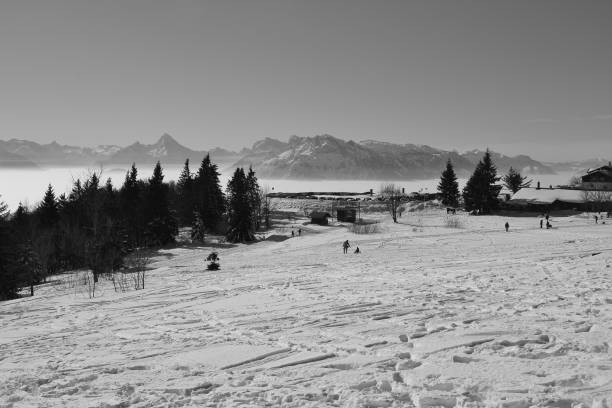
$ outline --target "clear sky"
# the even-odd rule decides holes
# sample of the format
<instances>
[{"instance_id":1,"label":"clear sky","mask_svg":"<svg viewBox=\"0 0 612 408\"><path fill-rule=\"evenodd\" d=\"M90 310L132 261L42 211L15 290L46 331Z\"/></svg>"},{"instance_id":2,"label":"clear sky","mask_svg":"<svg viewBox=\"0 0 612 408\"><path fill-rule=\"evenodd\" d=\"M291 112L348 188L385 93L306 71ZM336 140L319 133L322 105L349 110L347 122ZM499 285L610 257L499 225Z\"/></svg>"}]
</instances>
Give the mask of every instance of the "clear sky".
<instances>
[{"instance_id":1,"label":"clear sky","mask_svg":"<svg viewBox=\"0 0 612 408\"><path fill-rule=\"evenodd\" d=\"M507 154L525 153L543 161L612 156L612 0L512 0L500 1L434 0L243 0L194 1L128 0L7 0L0 2L0 139L16 138L81 145L151 143L166 131L191 148L206 149L217 146L238 149L266 136L285 140L292 134L304 136L326 133L348 140L373 139L462 150L489 147Z\"/></svg>"}]
</instances>

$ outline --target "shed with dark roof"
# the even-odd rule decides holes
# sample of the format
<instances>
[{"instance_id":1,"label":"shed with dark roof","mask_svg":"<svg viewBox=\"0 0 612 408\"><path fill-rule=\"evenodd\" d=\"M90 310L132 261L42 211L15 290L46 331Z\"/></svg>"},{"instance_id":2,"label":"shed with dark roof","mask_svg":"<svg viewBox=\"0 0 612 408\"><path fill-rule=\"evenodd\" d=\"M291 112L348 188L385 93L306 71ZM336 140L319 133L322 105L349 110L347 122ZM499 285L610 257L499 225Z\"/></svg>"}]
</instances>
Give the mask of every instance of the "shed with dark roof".
<instances>
[{"instance_id":1,"label":"shed with dark roof","mask_svg":"<svg viewBox=\"0 0 612 408\"><path fill-rule=\"evenodd\" d=\"M319 212L315 211L310 214L311 219L311 223L321 225L328 225L328 218L332 217L329 213L325 212Z\"/></svg>"}]
</instances>

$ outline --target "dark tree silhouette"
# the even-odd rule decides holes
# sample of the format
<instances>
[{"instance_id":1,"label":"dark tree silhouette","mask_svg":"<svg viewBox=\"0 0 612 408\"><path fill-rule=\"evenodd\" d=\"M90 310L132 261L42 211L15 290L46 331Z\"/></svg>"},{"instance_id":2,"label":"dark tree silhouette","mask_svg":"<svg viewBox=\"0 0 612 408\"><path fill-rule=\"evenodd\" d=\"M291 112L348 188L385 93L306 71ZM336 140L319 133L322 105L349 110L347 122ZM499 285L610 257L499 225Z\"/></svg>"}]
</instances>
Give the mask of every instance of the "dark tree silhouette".
<instances>
[{"instance_id":1,"label":"dark tree silhouette","mask_svg":"<svg viewBox=\"0 0 612 408\"><path fill-rule=\"evenodd\" d=\"M224 197L219 180L219 173L216 165L210 161L210 156L206 155L202 161L194 180L194 193L195 209L199 215L204 225L208 230L215 231L222 218L225 208Z\"/></svg>"},{"instance_id":2,"label":"dark tree silhouette","mask_svg":"<svg viewBox=\"0 0 612 408\"><path fill-rule=\"evenodd\" d=\"M459 207L459 196L460 198L459 188L456 176L450 157L447 162L446 169L442 172L440 182L438 185L438 192L440 193L441 197L442 204L446 206L455 207Z\"/></svg>"},{"instance_id":3,"label":"dark tree silhouette","mask_svg":"<svg viewBox=\"0 0 612 408\"><path fill-rule=\"evenodd\" d=\"M530 187L532 181L527 178L528 177L523 177L520 173L511 167L510 168L507 174L503 176L502 180L507 188L514 193L518 192L522 188Z\"/></svg>"},{"instance_id":4,"label":"dark tree silhouette","mask_svg":"<svg viewBox=\"0 0 612 408\"><path fill-rule=\"evenodd\" d=\"M38 213L39 217L39 221L42 226L46 228L51 228L55 227L59 219L58 203L56 199L53 187L49 184L44 196L43 200L39 207Z\"/></svg>"},{"instance_id":5,"label":"dark tree silhouette","mask_svg":"<svg viewBox=\"0 0 612 408\"><path fill-rule=\"evenodd\" d=\"M253 223L253 213L249 199L249 191L247 178L242 168L237 168L232 178L228 183L227 189L228 207L229 229L227 233L227 239L231 242L248 242L254 240Z\"/></svg>"},{"instance_id":6,"label":"dark tree silhouette","mask_svg":"<svg viewBox=\"0 0 612 408\"><path fill-rule=\"evenodd\" d=\"M476 211L480 214L488 214L499 208L498 195L501 187L495 184L499 179L496 168L491 159L488 148L483 158L477 165L473 173L467 183L463 191L464 204L467 211Z\"/></svg>"},{"instance_id":7,"label":"dark tree silhouette","mask_svg":"<svg viewBox=\"0 0 612 408\"><path fill-rule=\"evenodd\" d=\"M123 224L126 231L127 244L128 248L135 248L144 244L144 234L143 205L144 183L138 180L138 173L135 164L132 164L131 168L127 173L122 187L119 193L120 209Z\"/></svg>"},{"instance_id":8,"label":"dark tree silhouette","mask_svg":"<svg viewBox=\"0 0 612 408\"><path fill-rule=\"evenodd\" d=\"M195 207L194 196L194 180L189 167L189 158L185 162L184 167L176 184L176 189L177 201L176 205L179 224L183 226L192 224L194 220L194 211Z\"/></svg>"},{"instance_id":9,"label":"dark tree silhouette","mask_svg":"<svg viewBox=\"0 0 612 408\"><path fill-rule=\"evenodd\" d=\"M19 288L22 283L19 274L19 264L16 255L16 248L9 223L5 217L0 217L0 300L15 299L18 295Z\"/></svg>"},{"instance_id":10,"label":"dark tree silhouette","mask_svg":"<svg viewBox=\"0 0 612 408\"><path fill-rule=\"evenodd\" d=\"M252 213L253 223L252 227L253 231L257 231L260 227L263 209L262 207L261 190L257 178L253 169L249 166L249 171L246 178L247 186L247 194L249 203Z\"/></svg>"},{"instance_id":11,"label":"dark tree silhouette","mask_svg":"<svg viewBox=\"0 0 612 408\"><path fill-rule=\"evenodd\" d=\"M175 238L178 233L178 225L175 217L170 208L168 197L168 185L163 182L163 174L161 165L158 161L147 186L146 198L144 210L146 226L145 234L148 245L165 245L174 242Z\"/></svg>"}]
</instances>

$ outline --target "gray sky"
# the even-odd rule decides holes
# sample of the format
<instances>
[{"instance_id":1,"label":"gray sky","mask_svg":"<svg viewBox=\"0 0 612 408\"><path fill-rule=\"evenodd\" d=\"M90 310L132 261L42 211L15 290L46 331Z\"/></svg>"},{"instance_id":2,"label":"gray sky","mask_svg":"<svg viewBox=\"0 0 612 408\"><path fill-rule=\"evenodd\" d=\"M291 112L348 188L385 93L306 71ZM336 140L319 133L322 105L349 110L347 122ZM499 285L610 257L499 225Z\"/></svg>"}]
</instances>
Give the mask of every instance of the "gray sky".
<instances>
[{"instance_id":1,"label":"gray sky","mask_svg":"<svg viewBox=\"0 0 612 408\"><path fill-rule=\"evenodd\" d=\"M204 149L217 146L238 149L266 136L285 140L292 134L304 136L326 133L345 139L374 139L462 150L489 147L507 154L525 153L542 160L612 156L612 1L579 0L480 1L336 0L153 1L149 0L8 0L0 2L0 139L16 138L81 145L151 143L166 131L191 148Z\"/></svg>"}]
</instances>

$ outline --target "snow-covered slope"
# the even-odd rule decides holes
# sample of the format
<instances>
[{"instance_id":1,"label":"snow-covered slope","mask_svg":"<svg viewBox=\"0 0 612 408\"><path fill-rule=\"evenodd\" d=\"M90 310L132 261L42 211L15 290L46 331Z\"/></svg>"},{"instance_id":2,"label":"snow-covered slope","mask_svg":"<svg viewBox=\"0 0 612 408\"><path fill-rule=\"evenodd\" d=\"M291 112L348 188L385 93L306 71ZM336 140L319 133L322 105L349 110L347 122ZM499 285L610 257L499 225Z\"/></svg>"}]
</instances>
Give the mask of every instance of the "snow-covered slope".
<instances>
[{"instance_id":1,"label":"snow-covered slope","mask_svg":"<svg viewBox=\"0 0 612 408\"><path fill-rule=\"evenodd\" d=\"M64 275L62 283L38 289L36 297L0 303L0 406L124 407L208 406L365 407L607 407L612 393L612 360L609 342L612 335L612 223L603 225L582 217L552 218L555 229L542 231L536 218L472 217L458 215L463 229L445 228L445 214L437 210L404 214L399 225L385 221L382 232L370 235L353 235L344 227L314 227L295 224L303 230L301 237L286 239L290 230L277 230L268 242L219 248L222 270L206 272L204 259L212 247L187 247L161 251L147 277L145 290L114 293L111 282L103 281L94 299L89 299L81 283ZM342 255L341 243L347 239L363 253ZM510 233L503 232L504 222L510 222Z\"/></svg>"}]
</instances>

